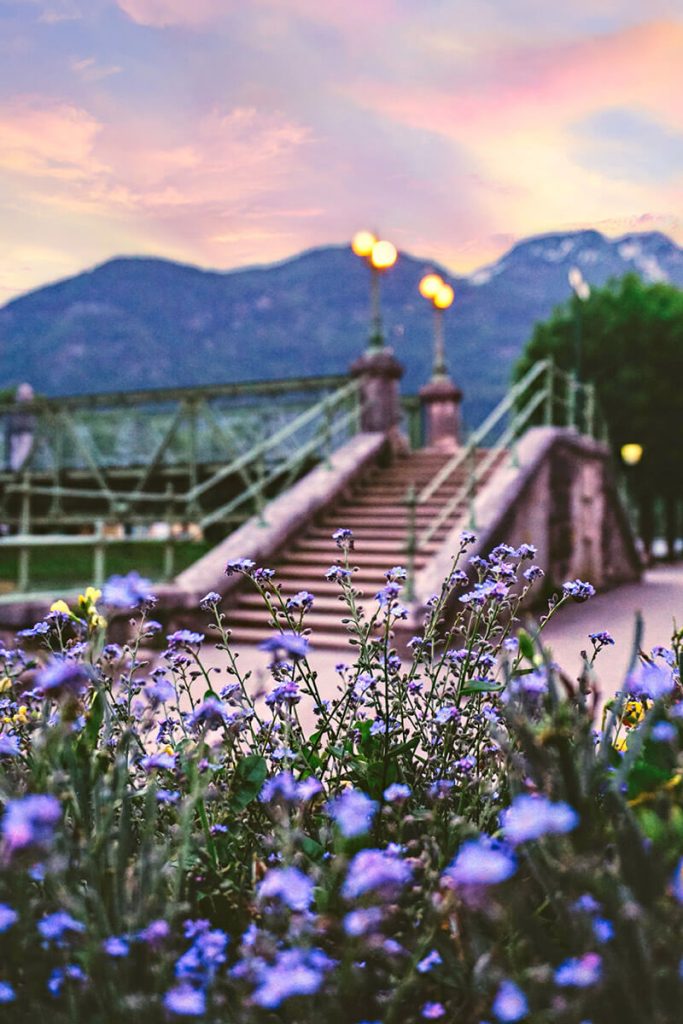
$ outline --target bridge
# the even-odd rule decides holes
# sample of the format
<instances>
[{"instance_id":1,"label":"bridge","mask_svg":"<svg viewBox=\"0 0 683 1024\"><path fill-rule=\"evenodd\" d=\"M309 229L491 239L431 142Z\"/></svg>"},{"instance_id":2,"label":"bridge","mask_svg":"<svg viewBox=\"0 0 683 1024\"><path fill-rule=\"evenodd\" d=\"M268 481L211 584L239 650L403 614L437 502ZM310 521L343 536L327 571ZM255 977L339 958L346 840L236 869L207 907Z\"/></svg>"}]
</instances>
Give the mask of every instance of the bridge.
<instances>
[{"instance_id":1,"label":"bridge","mask_svg":"<svg viewBox=\"0 0 683 1024\"><path fill-rule=\"evenodd\" d=\"M0 520L10 532L0 540L0 552L18 552L16 578L0 599L0 626L12 627L41 614L53 593L39 593L31 584L31 560L37 550L81 545L93 555L89 582L101 583L107 573L107 558L116 545L156 538L166 551L159 613L171 624L195 623L197 602L209 589L223 593L234 638L246 644L262 637L264 625L253 598L223 573L227 560L244 557L275 567L285 591L312 590L319 596L310 620L318 647L343 644L334 589L323 577L335 554L329 535L340 525L355 530L357 584L368 601L382 584L384 569L400 563L407 567L406 597L415 623L426 601L441 585L462 528L476 530L480 550L501 541L537 544L540 563L553 583L578 575L604 587L639 576L640 564L626 511L621 501L593 390L545 361L537 363L510 391L477 429L460 437L458 389L442 374L431 380L418 397L400 398L401 367L389 349L369 350L345 376L40 400L21 406L19 424L31 438L20 465L7 465L0 476ZM177 524L206 538L209 551L177 573L171 555ZM0 410L9 437L18 406L7 403Z\"/></svg>"}]
</instances>

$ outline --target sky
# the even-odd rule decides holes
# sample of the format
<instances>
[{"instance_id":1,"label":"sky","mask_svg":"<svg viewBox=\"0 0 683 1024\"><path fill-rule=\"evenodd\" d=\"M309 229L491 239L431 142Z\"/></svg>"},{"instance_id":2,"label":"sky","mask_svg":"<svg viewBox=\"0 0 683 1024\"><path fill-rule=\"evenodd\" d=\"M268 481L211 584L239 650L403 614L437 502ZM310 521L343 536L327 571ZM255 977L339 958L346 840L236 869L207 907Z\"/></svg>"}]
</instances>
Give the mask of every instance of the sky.
<instances>
[{"instance_id":1,"label":"sky","mask_svg":"<svg viewBox=\"0 0 683 1024\"><path fill-rule=\"evenodd\" d=\"M594 227L609 235L661 229L683 245L683 0L414 0L0 0L0 301L120 255L154 255L219 269L280 260L312 246L346 242L356 229L369 227L415 255L437 260L463 274L496 259L516 240L532 234Z\"/></svg>"}]
</instances>

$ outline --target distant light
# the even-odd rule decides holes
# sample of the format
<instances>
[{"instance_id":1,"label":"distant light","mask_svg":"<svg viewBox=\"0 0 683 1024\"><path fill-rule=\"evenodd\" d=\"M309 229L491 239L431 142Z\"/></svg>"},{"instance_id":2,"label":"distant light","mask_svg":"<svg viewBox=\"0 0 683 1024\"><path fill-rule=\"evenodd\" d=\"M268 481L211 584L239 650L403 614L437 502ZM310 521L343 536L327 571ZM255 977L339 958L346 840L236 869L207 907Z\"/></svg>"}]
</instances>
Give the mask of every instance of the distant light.
<instances>
[{"instance_id":1,"label":"distant light","mask_svg":"<svg viewBox=\"0 0 683 1024\"><path fill-rule=\"evenodd\" d=\"M590 296L590 287L583 276L580 268L573 266L568 273L568 281L576 296L582 301L587 301Z\"/></svg>"},{"instance_id":2,"label":"distant light","mask_svg":"<svg viewBox=\"0 0 683 1024\"><path fill-rule=\"evenodd\" d=\"M362 230L356 233L352 240L352 249L355 254L362 257L369 257L377 241L376 237L369 231Z\"/></svg>"},{"instance_id":3,"label":"distant light","mask_svg":"<svg viewBox=\"0 0 683 1024\"><path fill-rule=\"evenodd\" d=\"M581 270L578 267L574 266L570 268L568 275L568 281L573 290L575 290L581 285L584 280Z\"/></svg>"},{"instance_id":4,"label":"distant light","mask_svg":"<svg viewBox=\"0 0 683 1024\"><path fill-rule=\"evenodd\" d=\"M631 442L623 445L620 451L621 457L624 463L629 466L635 466L640 462L644 450L642 445Z\"/></svg>"},{"instance_id":5,"label":"distant light","mask_svg":"<svg viewBox=\"0 0 683 1024\"><path fill-rule=\"evenodd\" d=\"M454 302L454 290L450 285L443 283L442 287L438 290L433 299L434 305L439 309L446 309Z\"/></svg>"},{"instance_id":6,"label":"distant light","mask_svg":"<svg viewBox=\"0 0 683 1024\"><path fill-rule=\"evenodd\" d=\"M387 269L393 266L397 259L397 251L394 245L387 241L381 240L375 242L371 250L370 259L373 266L379 270Z\"/></svg>"},{"instance_id":7,"label":"distant light","mask_svg":"<svg viewBox=\"0 0 683 1024\"><path fill-rule=\"evenodd\" d=\"M419 281L419 293L425 298L431 300L444 285L442 278L438 274L432 273L428 273Z\"/></svg>"}]
</instances>

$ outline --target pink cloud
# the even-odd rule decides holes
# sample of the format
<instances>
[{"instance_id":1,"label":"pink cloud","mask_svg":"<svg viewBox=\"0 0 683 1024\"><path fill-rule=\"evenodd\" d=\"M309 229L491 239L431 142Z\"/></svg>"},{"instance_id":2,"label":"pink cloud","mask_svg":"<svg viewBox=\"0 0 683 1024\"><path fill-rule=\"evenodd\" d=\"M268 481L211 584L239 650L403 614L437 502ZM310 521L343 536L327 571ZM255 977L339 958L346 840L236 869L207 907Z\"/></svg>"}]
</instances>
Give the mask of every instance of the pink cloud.
<instances>
[{"instance_id":1,"label":"pink cloud","mask_svg":"<svg viewBox=\"0 0 683 1024\"><path fill-rule=\"evenodd\" d=\"M2 142L0 149L0 167L9 171L35 177L45 177L76 181L90 178L105 170L94 154L95 145L102 126L86 111L72 104L48 102L38 97L19 97L0 108L0 135Z\"/></svg>"}]
</instances>

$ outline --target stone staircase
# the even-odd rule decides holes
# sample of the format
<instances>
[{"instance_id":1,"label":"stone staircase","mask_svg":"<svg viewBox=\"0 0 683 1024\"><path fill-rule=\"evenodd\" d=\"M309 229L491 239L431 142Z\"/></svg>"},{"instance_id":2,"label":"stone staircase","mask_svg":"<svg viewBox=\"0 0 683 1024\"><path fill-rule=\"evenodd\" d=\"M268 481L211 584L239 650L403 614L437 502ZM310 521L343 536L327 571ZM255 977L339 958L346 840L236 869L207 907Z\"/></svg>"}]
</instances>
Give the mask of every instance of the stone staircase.
<instances>
[{"instance_id":1,"label":"stone staircase","mask_svg":"<svg viewBox=\"0 0 683 1024\"><path fill-rule=\"evenodd\" d=\"M337 528L350 528L353 532L356 547L350 554L350 564L359 568L354 574L354 587L362 593L360 602L370 614L376 606L374 596L385 583L384 573L389 567L405 565L408 521L406 495L411 484L418 494L450 458L450 454L437 450L423 449L397 459L387 468L376 468L362 479L352 494L311 524L279 558L268 565L276 571L275 580L281 584L283 596L289 597L304 589L315 596L314 608L305 616L305 624L312 629L312 644L317 648L340 648L346 645L348 635L340 620L345 614L345 606L339 601L340 585L325 580L324 573L343 558L330 537ZM243 644L256 644L269 634L266 611L258 594L246 580L235 597L235 605L226 612L226 620L234 641ZM416 509L416 529L419 536L446 501L462 488L467 472L464 466L448 479L427 502ZM457 523L465 520L466 510L463 503L443 525L426 547L415 554L415 570L419 571Z\"/></svg>"}]
</instances>

